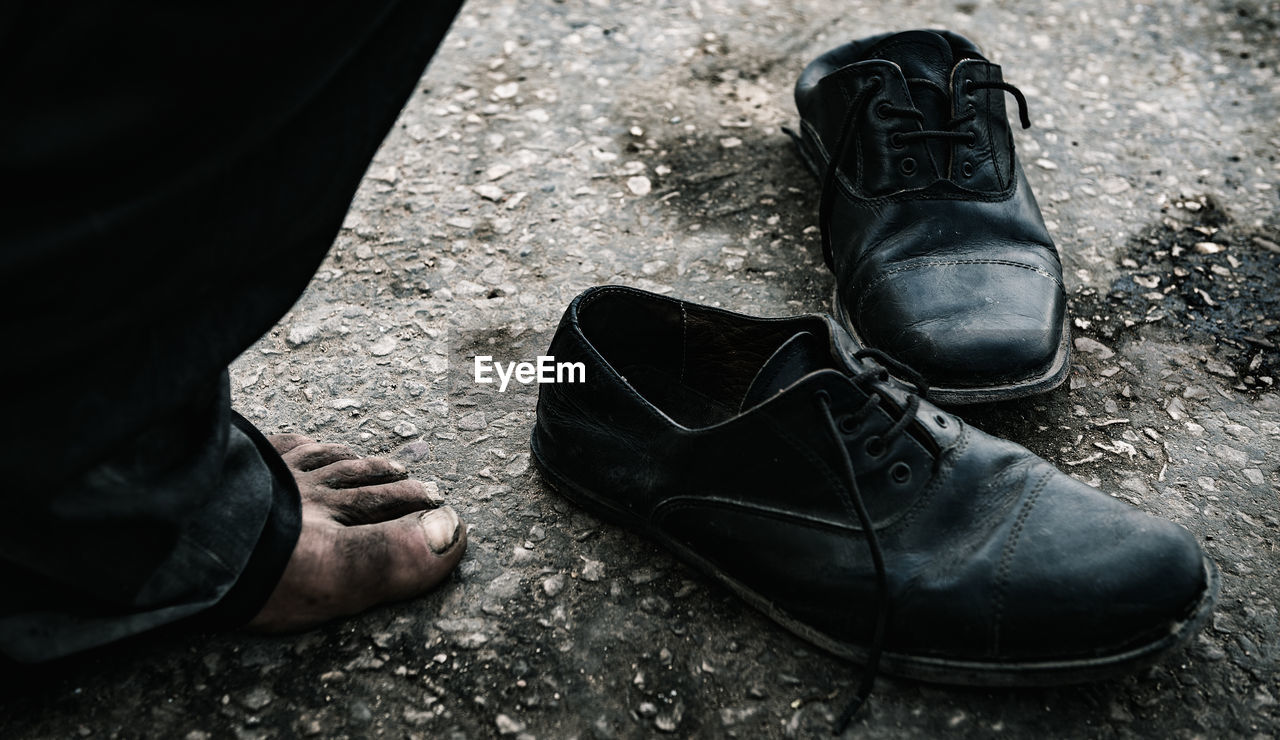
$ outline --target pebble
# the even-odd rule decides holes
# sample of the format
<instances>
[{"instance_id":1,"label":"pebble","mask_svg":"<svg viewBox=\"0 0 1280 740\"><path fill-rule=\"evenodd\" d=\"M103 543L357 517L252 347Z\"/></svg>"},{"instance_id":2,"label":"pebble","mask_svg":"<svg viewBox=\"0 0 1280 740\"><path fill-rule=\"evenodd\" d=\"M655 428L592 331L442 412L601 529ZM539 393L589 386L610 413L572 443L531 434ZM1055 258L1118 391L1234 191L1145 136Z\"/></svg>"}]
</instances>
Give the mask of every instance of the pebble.
<instances>
[{"instance_id":1,"label":"pebble","mask_svg":"<svg viewBox=\"0 0 1280 740\"><path fill-rule=\"evenodd\" d=\"M484 429L488 426L484 411L475 411L460 418L457 423L457 428L466 431L479 431Z\"/></svg>"},{"instance_id":2,"label":"pebble","mask_svg":"<svg viewBox=\"0 0 1280 740\"><path fill-rule=\"evenodd\" d=\"M503 163L498 163L488 168L485 172L486 178L491 181L495 181L500 179L514 170L511 166Z\"/></svg>"},{"instance_id":3,"label":"pebble","mask_svg":"<svg viewBox=\"0 0 1280 740\"><path fill-rule=\"evenodd\" d=\"M605 572L604 564L601 561L583 558L585 562L581 572L581 578L586 581L591 582L598 582L603 579Z\"/></svg>"},{"instance_id":4,"label":"pebble","mask_svg":"<svg viewBox=\"0 0 1280 740\"><path fill-rule=\"evenodd\" d=\"M542 588L548 597L554 597L561 593L566 585L567 579L564 574L557 574L548 577L542 581Z\"/></svg>"},{"instance_id":5,"label":"pebble","mask_svg":"<svg viewBox=\"0 0 1280 740\"><path fill-rule=\"evenodd\" d=\"M526 725L512 718L506 714L498 714L495 721L498 731L500 735L509 735L521 732L525 729Z\"/></svg>"},{"instance_id":6,"label":"pebble","mask_svg":"<svg viewBox=\"0 0 1280 740\"><path fill-rule=\"evenodd\" d=\"M1232 368L1224 363L1214 359L1206 360L1205 366L1206 370L1212 374L1227 378L1234 378L1238 375Z\"/></svg>"},{"instance_id":7,"label":"pebble","mask_svg":"<svg viewBox=\"0 0 1280 740\"><path fill-rule=\"evenodd\" d=\"M482 184L474 187L473 189L478 195L487 200L495 202L499 201L504 197L505 193L501 188L494 185L486 184Z\"/></svg>"},{"instance_id":8,"label":"pebble","mask_svg":"<svg viewBox=\"0 0 1280 740\"><path fill-rule=\"evenodd\" d=\"M297 347L308 343L316 339L319 335L320 331L320 327L314 324L293 325L289 330L286 336L286 343L292 347Z\"/></svg>"},{"instance_id":9,"label":"pebble","mask_svg":"<svg viewBox=\"0 0 1280 740\"><path fill-rule=\"evenodd\" d=\"M371 354L378 357L389 355L395 350L397 343L396 336L389 335L384 335L371 345L370 350Z\"/></svg>"},{"instance_id":10,"label":"pebble","mask_svg":"<svg viewBox=\"0 0 1280 740\"><path fill-rule=\"evenodd\" d=\"M742 145L743 141L737 137L728 137L720 140L720 144L724 149L736 148Z\"/></svg>"},{"instance_id":11,"label":"pebble","mask_svg":"<svg viewBox=\"0 0 1280 740\"><path fill-rule=\"evenodd\" d=\"M257 711L262 709L272 702L273 697L270 691L264 687L260 686L252 689L240 699L240 703L247 708L253 711Z\"/></svg>"},{"instance_id":12,"label":"pebble","mask_svg":"<svg viewBox=\"0 0 1280 740\"><path fill-rule=\"evenodd\" d=\"M374 255L372 248L366 244L361 244L356 247L355 254L356 258L362 260L366 260L371 259Z\"/></svg>"},{"instance_id":13,"label":"pebble","mask_svg":"<svg viewBox=\"0 0 1280 740\"><path fill-rule=\"evenodd\" d=\"M494 95L500 99L509 99L515 97L519 91L519 87L518 82L512 82L504 83L499 85L494 88Z\"/></svg>"},{"instance_id":14,"label":"pebble","mask_svg":"<svg viewBox=\"0 0 1280 740\"><path fill-rule=\"evenodd\" d=\"M1222 245L1213 242L1205 241L1194 243L1194 249L1201 254L1215 254L1221 252L1223 249Z\"/></svg>"},{"instance_id":15,"label":"pebble","mask_svg":"<svg viewBox=\"0 0 1280 740\"><path fill-rule=\"evenodd\" d=\"M652 185L650 179L645 176L635 176L627 179L626 184L629 191L636 196L643 196L651 193Z\"/></svg>"},{"instance_id":16,"label":"pebble","mask_svg":"<svg viewBox=\"0 0 1280 740\"><path fill-rule=\"evenodd\" d=\"M411 422L407 421L402 421L393 427L393 432L397 435L403 438L408 438L416 436L419 432L418 427Z\"/></svg>"},{"instance_id":17,"label":"pebble","mask_svg":"<svg viewBox=\"0 0 1280 740\"><path fill-rule=\"evenodd\" d=\"M356 700L351 704L348 714L350 720L353 724L362 725L370 723L374 717L368 704L362 700Z\"/></svg>"},{"instance_id":18,"label":"pebble","mask_svg":"<svg viewBox=\"0 0 1280 740\"><path fill-rule=\"evenodd\" d=\"M1074 346L1076 350L1088 354L1096 355L1099 359L1104 360L1109 359L1115 355L1115 351L1098 341L1088 337L1079 337L1074 340Z\"/></svg>"}]
</instances>

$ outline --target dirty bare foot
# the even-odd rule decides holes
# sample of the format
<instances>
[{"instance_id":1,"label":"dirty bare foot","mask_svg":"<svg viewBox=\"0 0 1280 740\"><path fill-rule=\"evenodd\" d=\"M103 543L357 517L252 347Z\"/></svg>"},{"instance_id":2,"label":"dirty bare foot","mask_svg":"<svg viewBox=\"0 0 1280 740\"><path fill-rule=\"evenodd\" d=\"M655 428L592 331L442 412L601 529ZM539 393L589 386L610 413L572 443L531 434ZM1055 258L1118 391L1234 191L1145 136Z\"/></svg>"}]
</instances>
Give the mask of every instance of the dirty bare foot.
<instances>
[{"instance_id":1,"label":"dirty bare foot","mask_svg":"<svg viewBox=\"0 0 1280 740\"><path fill-rule=\"evenodd\" d=\"M302 499L302 530L279 584L249 627L258 631L277 632L304 629L336 617L355 614L379 603L403 599L425 592L441 582L458 562L466 546L466 525L419 481L408 479L404 466L384 458L359 458L351 449L341 445L321 444L300 435L285 434L268 437L295 476Z\"/></svg>"}]
</instances>

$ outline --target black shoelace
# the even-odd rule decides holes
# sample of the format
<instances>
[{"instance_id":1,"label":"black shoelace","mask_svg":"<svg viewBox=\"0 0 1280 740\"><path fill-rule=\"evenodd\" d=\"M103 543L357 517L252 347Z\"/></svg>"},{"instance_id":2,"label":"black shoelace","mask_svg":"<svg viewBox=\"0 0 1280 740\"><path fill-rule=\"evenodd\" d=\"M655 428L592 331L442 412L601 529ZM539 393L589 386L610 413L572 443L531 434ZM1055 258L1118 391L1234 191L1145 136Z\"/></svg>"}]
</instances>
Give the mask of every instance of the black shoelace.
<instances>
[{"instance_id":1,"label":"black shoelace","mask_svg":"<svg viewBox=\"0 0 1280 740\"><path fill-rule=\"evenodd\" d=\"M823 178L819 217L824 257L829 267L834 268L834 255L830 230L830 225L835 193L835 182L839 163L844 159L855 122L864 107L864 101L884 84L880 77L872 77L869 85L863 86L846 111L835 148L831 155ZM899 147L916 140L937 139L975 146L977 139L976 132L955 130L962 124L974 119L978 112L971 105L965 112L950 119L944 129L897 132L889 137L890 146ZM964 92L985 89L999 89L1014 95L1018 103L1020 123L1024 129L1031 127L1026 99L1022 92L1012 85L1001 81L964 80ZM877 106L878 115L916 119L923 127L925 114L916 107L902 107L884 103ZM908 85L925 85L940 93L943 98L950 98L949 93L934 81L921 78L909 78Z\"/></svg>"},{"instance_id":2,"label":"black shoelace","mask_svg":"<svg viewBox=\"0 0 1280 740\"><path fill-rule=\"evenodd\" d=\"M854 717L870 696L878 671L890 608L890 599L883 555L875 529L862 499L851 457L845 444L845 436L855 432L859 424L871 414L883 399L891 401L885 385L889 379L888 367L911 380L918 392L909 396L901 414L883 434L868 441L885 450L902 434L917 415L921 398L927 396L928 388L922 377L913 370L878 350L868 348L856 352L855 359L875 358L880 364L868 363L868 367L852 377L853 383L868 392L868 398L856 410L837 421L832 412L830 395L825 391L818 391L816 396L832 440L839 451L847 491L841 491L840 499L847 513L858 520L865 536L875 572L877 587L876 621L862 679L854 696L841 713L832 731L836 735L842 734Z\"/></svg>"}]
</instances>

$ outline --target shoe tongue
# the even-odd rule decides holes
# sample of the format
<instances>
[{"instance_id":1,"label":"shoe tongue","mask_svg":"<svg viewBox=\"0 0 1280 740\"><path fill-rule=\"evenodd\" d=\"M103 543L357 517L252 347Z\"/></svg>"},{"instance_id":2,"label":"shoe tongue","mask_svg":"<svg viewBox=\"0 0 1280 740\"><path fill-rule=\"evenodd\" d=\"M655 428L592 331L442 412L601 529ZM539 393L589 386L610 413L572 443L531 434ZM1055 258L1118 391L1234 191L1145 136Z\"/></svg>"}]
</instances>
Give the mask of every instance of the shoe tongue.
<instances>
[{"instance_id":1,"label":"shoe tongue","mask_svg":"<svg viewBox=\"0 0 1280 740\"><path fill-rule=\"evenodd\" d=\"M868 53L868 58L892 61L898 65L907 79L920 78L929 80L947 91L951 72L955 61L950 43L940 35L931 31L915 30L896 34L884 40ZM917 99L917 106L921 102L917 94L924 85L912 85L912 95ZM927 99L932 101L936 95Z\"/></svg>"},{"instance_id":2,"label":"shoe tongue","mask_svg":"<svg viewBox=\"0 0 1280 740\"><path fill-rule=\"evenodd\" d=\"M815 371L834 367L830 350L825 340L809 332L800 332L783 343L761 367L748 389L740 406L740 411L744 411L768 400L803 377Z\"/></svg>"}]
</instances>

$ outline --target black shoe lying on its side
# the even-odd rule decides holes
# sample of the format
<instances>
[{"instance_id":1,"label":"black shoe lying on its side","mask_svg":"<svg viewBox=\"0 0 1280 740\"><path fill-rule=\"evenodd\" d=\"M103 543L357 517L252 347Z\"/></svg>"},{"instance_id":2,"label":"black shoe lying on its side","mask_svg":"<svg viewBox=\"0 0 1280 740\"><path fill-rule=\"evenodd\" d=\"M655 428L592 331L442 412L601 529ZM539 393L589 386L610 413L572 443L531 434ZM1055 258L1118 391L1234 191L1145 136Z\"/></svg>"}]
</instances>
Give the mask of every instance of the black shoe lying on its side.
<instances>
[{"instance_id":1,"label":"black shoe lying on its side","mask_svg":"<svg viewBox=\"0 0 1280 740\"><path fill-rule=\"evenodd\" d=\"M932 397L940 403L971 403L1016 398L1050 390L1063 382L1070 368L1065 295L1059 258L1016 157L1004 103L1006 91L1016 96L1023 127L1030 126L1024 98L968 40L945 31L910 31L851 42L820 56L805 68L794 90L802 127L796 138L804 160L823 183L820 218L826 262L837 277L833 311L860 345L878 349L918 370L934 389Z\"/></svg>"},{"instance_id":2,"label":"black shoe lying on its side","mask_svg":"<svg viewBox=\"0 0 1280 740\"><path fill-rule=\"evenodd\" d=\"M842 656L874 664L893 674L934 681L979 685L1045 685L1092 680L1140 665L1191 637L1214 608L1218 573L1189 532L1080 483L1016 444L989 436L931 404L858 350L845 331L824 315L762 320L618 286L590 289L572 301L554 337L548 354L585 365L585 382L541 385L532 443L533 461L551 488L602 518L654 538L801 637Z\"/></svg>"}]
</instances>

